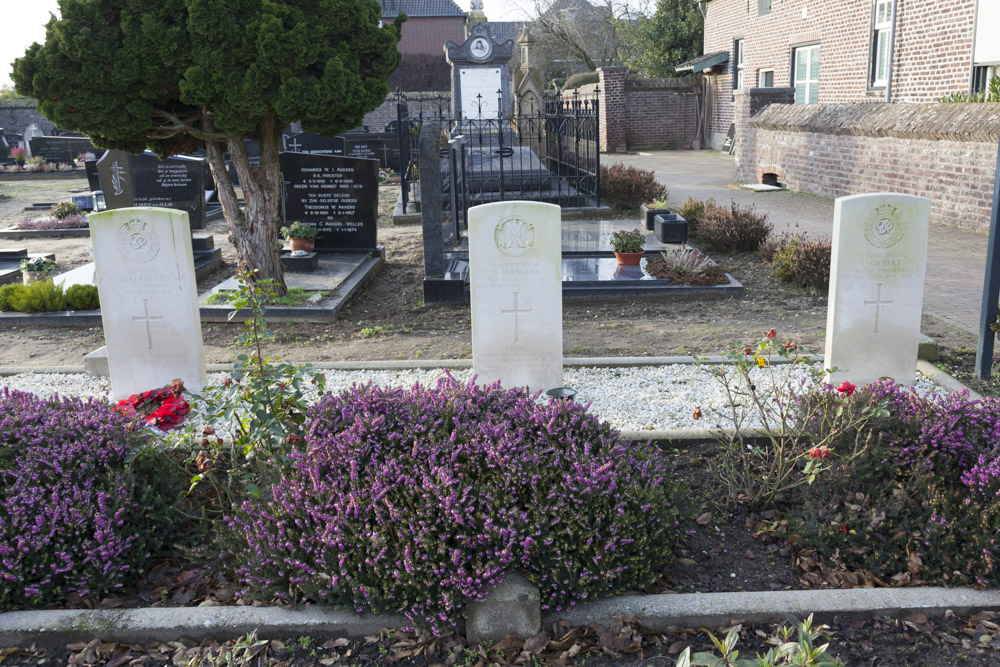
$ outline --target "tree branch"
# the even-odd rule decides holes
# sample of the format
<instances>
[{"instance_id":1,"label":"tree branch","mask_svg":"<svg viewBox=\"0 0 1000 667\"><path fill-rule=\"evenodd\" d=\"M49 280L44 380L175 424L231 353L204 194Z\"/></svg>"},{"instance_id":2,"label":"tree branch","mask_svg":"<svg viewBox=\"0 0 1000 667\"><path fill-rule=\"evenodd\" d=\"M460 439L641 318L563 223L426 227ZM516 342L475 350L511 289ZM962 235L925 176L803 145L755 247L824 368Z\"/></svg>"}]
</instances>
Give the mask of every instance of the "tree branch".
<instances>
[{"instance_id":1,"label":"tree branch","mask_svg":"<svg viewBox=\"0 0 1000 667\"><path fill-rule=\"evenodd\" d=\"M225 142L228 137L225 133L200 130L173 113L160 109L154 109L153 114L169 121L158 126L154 132L165 131L170 131L175 133L167 136L173 136L178 133L186 133L198 139L205 141L216 141ZM192 120L196 119L198 117L193 117Z\"/></svg>"}]
</instances>

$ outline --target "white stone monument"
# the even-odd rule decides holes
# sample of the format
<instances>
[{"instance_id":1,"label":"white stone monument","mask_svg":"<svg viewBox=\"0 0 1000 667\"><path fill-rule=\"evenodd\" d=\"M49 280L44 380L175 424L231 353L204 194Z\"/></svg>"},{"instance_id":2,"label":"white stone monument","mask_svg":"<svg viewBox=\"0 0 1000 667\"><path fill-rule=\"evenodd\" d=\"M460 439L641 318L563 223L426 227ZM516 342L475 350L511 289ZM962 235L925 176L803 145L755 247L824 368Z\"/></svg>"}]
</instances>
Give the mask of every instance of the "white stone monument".
<instances>
[{"instance_id":1,"label":"white stone monument","mask_svg":"<svg viewBox=\"0 0 1000 667\"><path fill-rule=\"evenodd\" d=\"M141 207L118 209L92 214L89 218L113 398L117 400L138 392L165 386L176 377L182 379L189 390L200 391L205 382L205 365L188 213L171 209Z\"/></svg>"},{"instance_id":2,"label":"white stone monument","mask_svg":"<svg viewBox=\"0 0 1000 667\"><path fill-rule=\"evenodd\" d=\"M561 210L559 206L541 202L509 201L470 207L468 218L472 331L473 368L480 385L498 381L506 388L527 387L534 391L562 386L562 280L561 257Z\"/></svg>"},{"instance_id":3,"label":"white stone monument","mask_svg":"<svg viewBox=\"0 0 1000 667\"><path fill-rule=\"evenodd\" d=\"M896 194L864 194L838 198L835 203L825 358L825 367L839 369L828 376L828 381L835 386L846 380L859 387L887 376L902 385L912 385L915 378L921 320L930 209L930 199Z\"/></svg>"}]
</instances>

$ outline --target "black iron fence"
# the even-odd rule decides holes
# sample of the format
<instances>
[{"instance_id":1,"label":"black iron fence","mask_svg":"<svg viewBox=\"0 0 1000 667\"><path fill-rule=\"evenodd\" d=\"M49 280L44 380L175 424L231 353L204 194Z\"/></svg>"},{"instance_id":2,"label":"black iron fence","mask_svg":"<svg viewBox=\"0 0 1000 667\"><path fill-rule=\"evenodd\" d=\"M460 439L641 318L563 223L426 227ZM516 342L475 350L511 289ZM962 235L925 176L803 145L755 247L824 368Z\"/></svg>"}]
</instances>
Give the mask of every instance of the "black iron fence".
<instances>
[{"instance_id":1,"label":"black iron fence","mask_svg":"<svg viewBox=\"0 0 1000 667\"><path fill-rule=\"evenodd\" d=\"M413 195L413 183L418 182L419 154L417 143L420 127L425 120L434 119L443 127L439 154L443 173L441 193L421 193L420 197L441 196L454 244L459 242L468 208L477 204L516 199L550 202L566 207L598 207L600 196L599 111L596 99L554 95L536 99L523 97L515 99L513 113L497 103L497 115L484 115L481 96L473 106L480 111L475 117L450 117L450 101L445 98L415 101L416 110L400 94L397 107L401 155L401 179L404 203L408 203ZM408 151L403 155L403 143L408 143Z\"/></svg>"}]
</instances>

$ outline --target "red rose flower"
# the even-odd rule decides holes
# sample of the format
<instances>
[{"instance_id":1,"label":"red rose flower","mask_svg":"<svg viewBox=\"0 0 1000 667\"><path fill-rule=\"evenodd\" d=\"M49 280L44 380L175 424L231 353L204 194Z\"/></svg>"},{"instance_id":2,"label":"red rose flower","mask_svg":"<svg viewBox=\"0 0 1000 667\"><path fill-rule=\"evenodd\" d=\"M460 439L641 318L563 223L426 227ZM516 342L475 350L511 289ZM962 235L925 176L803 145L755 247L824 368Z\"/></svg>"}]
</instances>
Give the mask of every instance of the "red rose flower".
<instances>
[{"instance_id":1,"label":"red rose flower","mask_svg":"<svg viewBox=\"0 0 1000 667\"><path fill-rule=\"evenodd\" d=\"M777 333L775 329L771 328L766 334L767 339L772 339L776 337Z\"/></svg>"},{"instance_id":2,"label":"red rose flower","mask_svg":"<svg viewBox=\"0 0 1000 667\"><path fill-rule=\"evenodd\" d=\"M849 397L852 396L856 389L856 386L845 380L835 389L838 391L845 394Z\"/></svg>"},{"instance_id":3,"label":"red rose flower","mask_svg":"<svg viewBox=\"0 0 1000 667\"><path fill-rule=\"evenodd\" d=\"M826 459L830 457L830 449L826 446L818 446L820 447L815 447L809 450L809 454L810 458L816 459L817 458L822 459Z\"/></svg>"}]
</instances>

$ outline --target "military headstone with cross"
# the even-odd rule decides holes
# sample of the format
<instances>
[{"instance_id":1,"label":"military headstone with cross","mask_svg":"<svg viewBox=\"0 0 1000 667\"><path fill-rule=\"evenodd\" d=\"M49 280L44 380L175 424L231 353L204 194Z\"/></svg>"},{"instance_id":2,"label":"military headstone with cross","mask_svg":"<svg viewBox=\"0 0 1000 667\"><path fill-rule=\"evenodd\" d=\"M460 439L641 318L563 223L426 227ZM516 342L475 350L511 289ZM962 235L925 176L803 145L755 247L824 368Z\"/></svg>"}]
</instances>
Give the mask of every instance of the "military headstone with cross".
<instances>
[{"instance_id":1,"label":"military headstone with cross","mask_svg":"<svg viewBox=\"0 0 1000 667\"><path fill-rule=\"evenodd\" d=\"M199 391L205 383L205 366L188 213L178 210L132 206L93 214L89 218L113 398L118 399L143 391L163 387L176 377L182 379L189 390Z\"/></svg>"},{"instance_id":2,"label":"military headstone with cross","mask_svg":"<svg viewBox=\"0 0 1000 667\"><path fill-rule=\"evenodd\" d=\"M927 248L930 201L924 198L897 194L862 194L837 199L835 204L825 359L826 367L838 369L827 378L835 386L846 380L858 387L886 376L905 386L914 383L919 340Z\"/></svg>"},{"instance_id":3,"label":"military headstone with cross","mask_svg":"<svg viewBox=\"0 0 1000 667\"><path fill-rule=\"evenodd\" d=\"M485 384L499 380L505 388L528 387L532 390L544 390L562 386L562 282L561 259L561 209L556 205L538 202L510 201L477 206L469 209L469 245L473 364L478 383Z\"/></svg>"}]
</instances>

